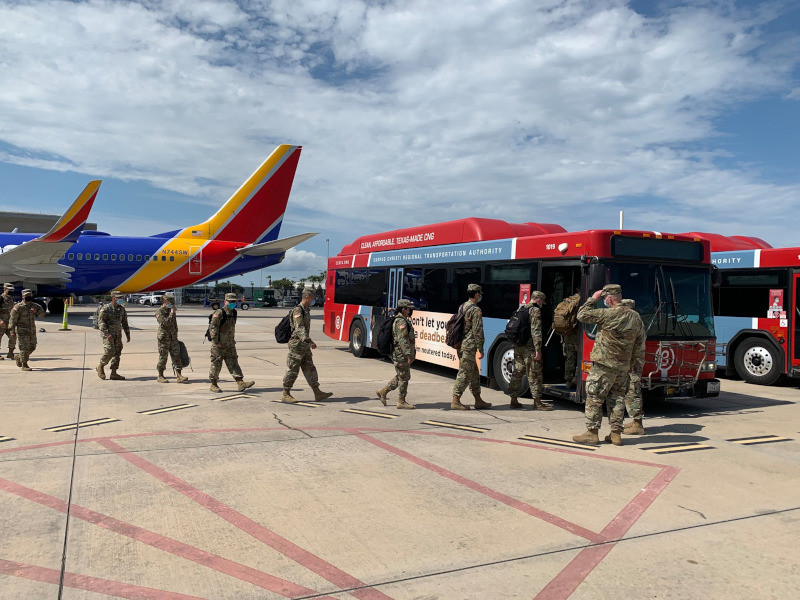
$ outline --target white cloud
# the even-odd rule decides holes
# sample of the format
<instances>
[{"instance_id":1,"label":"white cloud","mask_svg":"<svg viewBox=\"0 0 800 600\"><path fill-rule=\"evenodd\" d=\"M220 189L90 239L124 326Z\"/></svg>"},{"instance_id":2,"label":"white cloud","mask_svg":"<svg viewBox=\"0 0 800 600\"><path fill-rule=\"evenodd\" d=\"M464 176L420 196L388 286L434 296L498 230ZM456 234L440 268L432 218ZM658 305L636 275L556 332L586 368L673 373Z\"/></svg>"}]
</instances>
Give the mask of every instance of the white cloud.
<instances>
[{"instance_id":1,"label":"white cloud","mask_svg":"<svg viewBox=\"0 0 800 600\"><path fill-rule=\"evenodd\" d=\"M345 0L290 1L114 2L109 0L0 2L0 140L13 147L0 153L0 161L148 181L156 186L206 198L217 207L279 142L304 144L290 209L312 214L336 250L360 233L469 216L559 222L571 231L614 220L619 199L659 197L659 204L640 211L643 220L698 230L698 216L711 205L717 218L703 227L730 227L733 232L769 231L790 242L778 226L800 203L800 181L773 183L764 179L750 157L723 156L717 149L715 118L744 101L769 95L798 99L790 74L797 64L797 43L783 40L773 45L760 29L775 13L737 11L725 3L667 9L658 18L645 18L620 0L441 2L414 0L392 3Z\"/></svg>"}]
</instances>

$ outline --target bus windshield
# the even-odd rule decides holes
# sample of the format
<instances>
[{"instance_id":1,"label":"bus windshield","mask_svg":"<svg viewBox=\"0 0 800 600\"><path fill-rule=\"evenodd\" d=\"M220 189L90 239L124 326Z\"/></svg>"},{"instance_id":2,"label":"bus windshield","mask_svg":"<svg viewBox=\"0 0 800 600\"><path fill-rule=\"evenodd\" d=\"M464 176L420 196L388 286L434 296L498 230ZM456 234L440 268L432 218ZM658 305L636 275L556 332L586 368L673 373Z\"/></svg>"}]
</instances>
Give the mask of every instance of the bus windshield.
<instances>
[{"instance_id":1,"label":"bus windshield","mask_svg":"<svg viewBox=\"0 0 800 600\"><path fill-rule=\"evenodd\" d=\"M701 267L661 265L649 263L608 262L603 265L606 270L608 282L621 284L624 298L635 300L635 309L641 316L649 338L663 339L676 338L692 339L714 337L714 329L710 292L710 270Z\"/></svg>"}]
</instances>

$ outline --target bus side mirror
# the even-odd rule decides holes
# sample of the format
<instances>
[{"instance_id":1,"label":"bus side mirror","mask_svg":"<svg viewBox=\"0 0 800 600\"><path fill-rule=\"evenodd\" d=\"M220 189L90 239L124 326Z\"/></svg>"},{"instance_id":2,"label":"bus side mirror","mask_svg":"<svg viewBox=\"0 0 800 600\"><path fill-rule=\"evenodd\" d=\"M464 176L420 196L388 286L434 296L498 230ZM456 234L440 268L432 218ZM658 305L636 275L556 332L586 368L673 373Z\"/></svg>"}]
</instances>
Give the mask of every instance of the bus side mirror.
<instances>
[{"instance_id":1,"label":"bus side mirror","mask_svg":"<svg viewBox=\"0 0 800 600\"><path fill-rule=\"evenodd\" d=\"M588 294L590 295L594 292L603 288L606 284L606 280L605 268L594 259L592 263L590 264L588 274Z\"/></svg>"}]
</instances>

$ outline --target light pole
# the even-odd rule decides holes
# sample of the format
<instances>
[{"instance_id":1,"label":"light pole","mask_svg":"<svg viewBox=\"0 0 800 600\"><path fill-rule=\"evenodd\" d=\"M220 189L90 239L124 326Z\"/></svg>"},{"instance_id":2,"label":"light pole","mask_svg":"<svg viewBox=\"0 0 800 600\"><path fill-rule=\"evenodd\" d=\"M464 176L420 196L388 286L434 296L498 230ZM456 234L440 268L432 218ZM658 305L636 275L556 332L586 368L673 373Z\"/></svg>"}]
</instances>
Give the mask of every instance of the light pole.
<instances>
[{"instance_id":1,"label":"light pole","mask_svg":"<svg viewBox=\"0 0 800 600\"><path fill-rule=\"evenodd\" d=\"M254 292L254 282L252 281L250 282L251 286L251 301L255 301Z\"/></svg>"},{"instance_id":2,"label":"light pole","mask_svg":"<svg viewBox=\"0 0 800 600\"><path fill-rule=\"evenodd\" d=\"M325 239L327 245L326 258L326 268L327 270L327 266L330 255L330 247L329 249L330 239L328 238Z\"/></svg>"}]
</instances>

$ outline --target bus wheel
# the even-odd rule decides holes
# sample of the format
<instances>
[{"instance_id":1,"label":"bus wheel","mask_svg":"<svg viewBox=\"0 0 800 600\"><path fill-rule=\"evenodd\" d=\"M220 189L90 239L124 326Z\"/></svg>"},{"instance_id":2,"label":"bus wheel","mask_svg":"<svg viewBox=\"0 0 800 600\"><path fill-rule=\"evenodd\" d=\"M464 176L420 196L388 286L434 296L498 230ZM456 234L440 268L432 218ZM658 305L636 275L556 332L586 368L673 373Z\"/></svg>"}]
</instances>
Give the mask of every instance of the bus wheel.
<instances>
[{"instance_id":1,"label":"bus wheel","mask_svg":"<svg viewBox=\"0 0 800 600\"><path fill-rule=\"evenodd\" d=\"M493 375L499 389L504 393L508 393L511 377L514 367L514 347L509 341L503 341L499 343L494 352L493 359ZM527 392L528 388L527 378L525 376L522 381L519 396Z\"/></svg>"},{"instance_id":2,"label":"bus wheel","mask_svg":"<svg viewBox=\"0 0 800 600\"><path fill-rule=\"evenodd\" d=\"M748 338L741 343L736 350L734 358L735 369L740 377L750 383L761 385L772 385L780 379L781 374L780 355L772 343L760 338Z\"/></svg>"},{"instance_id":3,"label":"bus wheel","mask_svg":"<svg viewBox=\"0 0 800 600\"><path fill-rule=\"evenodd\" d=\"M350 350L355 357L364 357L367 355L366 342L366 332L363 322L359 320L355 320L351 326L349 335L350 339Z\"/></svg>"},{"instance_id":4,"label":"bus wheel","mask_svg":"<svg viewBox=\"0 0 800 600\"><path fill-rule=\"evenodd\" d=\"M47 307L51 315L59 315L63 314L64 307L64 303L63 299L59 298L53 298L47 303Z\"/></svg>"}]
</instances>

